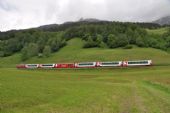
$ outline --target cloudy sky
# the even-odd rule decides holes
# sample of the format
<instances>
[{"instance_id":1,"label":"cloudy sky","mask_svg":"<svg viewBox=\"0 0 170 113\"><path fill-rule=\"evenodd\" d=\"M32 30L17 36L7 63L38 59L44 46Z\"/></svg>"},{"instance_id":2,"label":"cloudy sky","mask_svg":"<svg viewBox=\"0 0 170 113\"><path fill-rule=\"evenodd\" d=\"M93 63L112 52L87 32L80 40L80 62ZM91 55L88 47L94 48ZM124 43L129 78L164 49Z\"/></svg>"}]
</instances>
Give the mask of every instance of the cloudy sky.
<instances>
[{"instance_id":1,"label":"cloudy sky","mask_svg":"<svg viewBox=\"0 0 170 113\"><path fill-rule=\"evenodd\" d=\"M145 22L154 20L164 16L170 15L170 0L0 0L0 31L4 31L12 29L23 29L32 27L36 27L42 25L57 23L60 24L67 21L74 21L78 20L82 17L83 18L95 18L104 20L127 21L136 21L141 22L141 21Z\"/></svg>"}]
</instances>

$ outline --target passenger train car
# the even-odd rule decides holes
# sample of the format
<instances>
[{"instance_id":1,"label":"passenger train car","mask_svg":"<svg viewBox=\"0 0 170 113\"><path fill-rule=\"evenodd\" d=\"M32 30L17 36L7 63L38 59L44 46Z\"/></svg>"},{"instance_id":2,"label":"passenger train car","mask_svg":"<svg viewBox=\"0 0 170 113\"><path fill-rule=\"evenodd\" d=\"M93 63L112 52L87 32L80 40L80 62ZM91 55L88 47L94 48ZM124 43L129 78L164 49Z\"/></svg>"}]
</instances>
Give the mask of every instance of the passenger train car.
<instances>
[{"instance_id":1,"label":"passenger train car","mask_svg":"<svg viewBox=\"0 0 170 113\"><path fill-rule=\"evenodd\" d=\"M22 69L26 68L25 64L20 64L16 66L16 68L21 69Z\"/></svg>"},{"instance_id":2,"label":"passenger train car","mask_svg":"<svg viewBox=\"0 0 170 113\"><path fill-rule=\"evenodd\" d=\"M73 63L62 63L58 64L55 64L55 68L75 68L75 64Z\"/></svg>"},{"instance_id":3,"label":"passenger train car","mask_svg":"<svg viewBox=\"0 0 170 113\"><path fill-rule=\"evenodd\" d=\"M53 69L62 68L90 68L105 67L125 67L140 66L151 66L152 64L152 60L137 60L133 61L120 61L104 62L88 62L72 63L65 63L49 64L20 64L16 66L19 69L39 69L37 68L42 69L51 69L55 68Z\"/></svg>"},{"instance_id":4,"label":"passenger train car","mask_svg":"<svg viewBox=\"0 0 170 113\"><path fill-rule=\"evenodd\" d=\"M116 61L112 62L97 62L97 67L121 67L122 63L122 61Z\"/></svg>"}]
</instances>

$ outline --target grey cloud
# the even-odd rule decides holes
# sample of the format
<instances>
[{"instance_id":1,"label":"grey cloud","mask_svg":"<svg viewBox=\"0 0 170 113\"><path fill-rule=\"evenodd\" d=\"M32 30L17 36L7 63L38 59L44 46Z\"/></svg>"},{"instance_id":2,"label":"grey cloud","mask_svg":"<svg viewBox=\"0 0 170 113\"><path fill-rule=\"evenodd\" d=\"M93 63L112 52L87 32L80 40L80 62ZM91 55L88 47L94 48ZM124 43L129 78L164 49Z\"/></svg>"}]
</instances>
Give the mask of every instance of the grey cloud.
<instances>
[{"instance_id":1,"label":"grey cloud","mask_svg":"<svg viewBox=\"0 0 170 113\"><path fill-rule=\"evenodd\" d=\"M77 20L82 17L85 18L96 18L104 20L127 21L140 21L144 22L151 21L164 16L170 15L170 0L0 0L0 16L1 14L0 23L0 30L19 29L39 26L42 25L56 23L62 23L66 21L73 21Z\"/></svg>"},{"instance_id":2,"label":"grey cloud","mask_svg":"<svg viewBox=\"0 0 170 113\"><path fill-rule=\"evenodd\" d=\"M0 0L0 9L3 10L7 11L16 10L16 7L13 6L6 1L4 0Z\"/></svg>"}]
</instances>

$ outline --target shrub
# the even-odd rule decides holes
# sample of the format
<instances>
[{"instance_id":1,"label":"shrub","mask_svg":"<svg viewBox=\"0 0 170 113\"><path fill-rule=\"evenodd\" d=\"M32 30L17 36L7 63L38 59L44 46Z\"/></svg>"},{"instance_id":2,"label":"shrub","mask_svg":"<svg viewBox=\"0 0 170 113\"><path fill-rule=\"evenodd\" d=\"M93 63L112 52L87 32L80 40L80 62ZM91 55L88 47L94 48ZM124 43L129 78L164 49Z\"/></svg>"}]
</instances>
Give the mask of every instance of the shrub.
<instances>
[{"instance_id":1,"label":"shrub","mask_svg":"<svg viewBox=\"0 0 170 113\"><path fill-rule=\"evenodd\" d=\"M132 49L134 47L131 45L126 45L126 46L122 48L124 49Z\"/></svg>"},{"instance_id":2,"label":"shrub","mask_svg":"<svg viewBox=\"0 0 170 113\"><path fill-rule=\"evenodd\" d=\"M142 38L140 37L139 36L136 40L136 45L140 47L144 47L145 45L145 44Z\"/></svg>"},{"instance_id":3,"label":"shrub","mask_svg":"<svg viewBox=\"0 0 170 113\"><path fill-rule=\"evenodd\" d=\"M51 53L51 49L50 46L45 46L45 48L43 50L43 54L45 57L49 57Z\"/></svg>"},{"instance_id":4,"label":"shrub","mask_svg":"<svg viewBox=\"0 0 170 113\"><path fill-rule=\"evenodd\" d=\"M91 36L89 36L85 44L84 43L84 48L88 48L97 47L99 45L95 42L94 42Z\"/></svg>"},{"instance_id":5,"label":"shrub","mask_svg":"<svg viewBox=\"0 0 170 113\"><path fill-rule=\"evenodd\" d=\"M0 57L4 57L4 52L2 51L0 51Z\"/></svg>"}]
</instances>

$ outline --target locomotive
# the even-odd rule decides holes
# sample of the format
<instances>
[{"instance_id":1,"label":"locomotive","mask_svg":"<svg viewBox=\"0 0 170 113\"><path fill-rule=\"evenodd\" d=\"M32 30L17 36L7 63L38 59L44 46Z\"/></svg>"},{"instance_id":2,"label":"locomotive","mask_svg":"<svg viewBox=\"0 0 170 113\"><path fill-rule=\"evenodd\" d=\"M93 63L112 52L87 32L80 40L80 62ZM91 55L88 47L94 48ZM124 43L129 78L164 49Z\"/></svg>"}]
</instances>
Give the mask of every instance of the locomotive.
<instances>
[{"instance_id":1,"label":"locomotive","mask_svg":"<svg viewBox=\"0 0 170 113\"><path fill-rule=\"evenodd\" d=\"M120 61L104 62L88 62L72 63L60 63L54 64L56 63L52 64L18 64L16 67L19 69L51 69L55 68L53 69L62 68L97 68L102 67L100 68L105 67L127 67L142 66L151 66L152 64L152 60L135 60L133 61Z\"/></svg>"}]
</instances>

